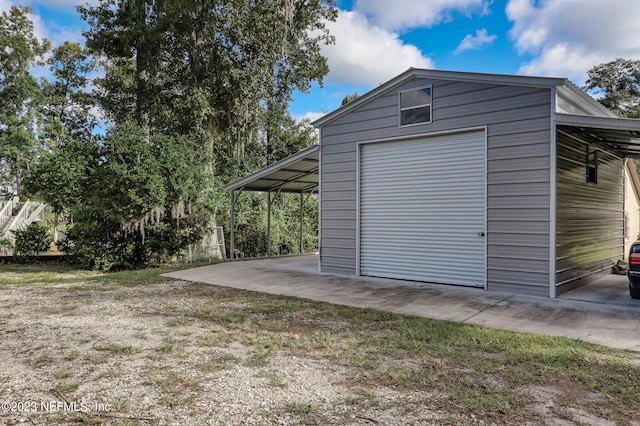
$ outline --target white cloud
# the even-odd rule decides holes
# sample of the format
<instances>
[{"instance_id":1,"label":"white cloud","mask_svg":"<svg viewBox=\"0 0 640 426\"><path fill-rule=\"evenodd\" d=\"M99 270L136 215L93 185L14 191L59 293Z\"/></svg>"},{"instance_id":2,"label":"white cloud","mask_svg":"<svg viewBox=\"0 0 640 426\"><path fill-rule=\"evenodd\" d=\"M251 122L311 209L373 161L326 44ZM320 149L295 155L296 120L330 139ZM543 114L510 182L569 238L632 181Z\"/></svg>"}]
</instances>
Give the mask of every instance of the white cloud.
<instances>
[{"instance_id":1,"label":"white cloud","mask_svg":"<svg viewBox=\"0 0 640 426\"><path fill-rule=\"evenodd\" d=\"M12 3L7 0L0 0L0 12L4 11L8 11L12 5Z\"/></svg>"},{"instance_id":2,"label":"white cloud","mask_svg":"<svg viewBox=\"0 0 640 426\"><path fill-rule=\"evenodd\" d=\"M67 25L50 21L46 22L41 15L32 12L29 17L34 26L34 34L40 39L48 39L52 42L54 46L61 45L64 41L79 42L84 42L84 38L81 33L81 28L77 28ZM0 11L6 11L10 10L11 6L32 6L38 2L23 0L0 0ZM60 5L64 4L68 6L68 3L60 1ZM49 5L48 1L46 4Z\"/></svg>"},{"instance_id":3,"label":"white cloud","mask_svg":"<svg viewBox=\"0 0 640 426\"><path fill-rule=\"evenodd\" d=\"M322 52L328 59L330 71L326 81L332 83L344 83L360 85L377 85L387 80L411 67L422 68L433 68L435 63L429 58L425 57L416 46L404 44L397 34L369 24L364 16L356 12L341 11L336 22L331 22L326 25L335 37L335 45L322 46Z\"/></svg>"},{"instance_id":4,"label":"white cloud","mask_svg":"<svg viewBox=\"0 0 640 426\"><path fill-rule=\"evenodd\" d=\"M54 46L62 45L66 41L74 43L76 42L81 44L85 44L85 39L82 33L83 28L78 27L64 26L59 25L55 24L50 24L47 30L48 34L47 38L52 42Z\"/></svg>"},{"instance_id":5,"label":"white cloud","mask_svg":"<svg viewBox=\"0 0 640 426\"><path fill-rule=\"evenodd\" d=\"M586 78L586 72L595 65L614 59L612 55L609 59L604 52L592 52L581 46L572 45L564 43L554 43L545 47L537 57L521 66L518 73L529 75L563 77L568 77L575 81L577 84L582 85Z\"/></svg>"},{"instance_id":6,"label":"white cloud","mask_svg":"<svg viewBox=\"0 0 640 426\"><path fill-rule=\"evenodd\" d=\"M373 24L389 30L399 30L420 27L430 27L439 23L449 21L453 12L461 13L469 16L473 14L487 14L492 1L481 0L356 0L354 10L366 15Z\"/></svg>"},{"instance_id":7,"label":"white cloud","mask_svg":"<svg viewBox=\"0 0 640 426\"><path fill-rule=\"evenodd\" d=\"M488 35L487 29L476 30L476 35L474 36L470 34L467 35L456 49L453 54L458 54L466 50L477 50L481 49L484 45L492 43L497 37L496 35Z\"/></svg>"},{"instance_id":8,"label":"white cloud","mask_svg":"<svg viewBox=\"0 0 640 426\"><path fill-rule=\"evenodd\" d=\"M34 7L39 5L54 9L59 9L69 11L75 10L76 6L84 5L88 3L89 5L94 6L98 5L101 0L33 0L12 0L12 2L16 4L32 6Z\"/></svg>"},{"instance_id":9,"label":"white cloud","mask_svg":"<svg viewBox=\"0 0 640 426\"><path fill-rule=\"evenodd\" d=\"M31 3L35 3L45 5L52 8L74 8L80 5L84 6L87 3L94 6L99 4L101 0L78 0L74 1L64 0L31 0Z\"/></svg>"},{"instance_id":10,"label":"white cloud","mask_svg":"<svg viewBox=\"0 0 640 426\"><path fill-rule=\"evenodd\" d=\"M326 115L326 112L308 112L302 115L295 115L293 118L298 122L302 122L303 120L307 120L310 122L312 122Z\"/></svg>"},{"instance_id":11,"label":"white cloud","mask_svg":"<svg viewBox=\"0 0 640 426\"><path fill-rule=\"evenodd\" d=\"M586 79L586 71L597 64L612 60L618 57L640 59L640 21L637 16L640 9L637 0L561 0L545 1L523 0L509 0L506 9L507 16L513 24L510 34L519 53L535 56L530 62L522 65L520 72L524 74L549 75L573 78L580 84Z\"/></svg>"}]
</instances>

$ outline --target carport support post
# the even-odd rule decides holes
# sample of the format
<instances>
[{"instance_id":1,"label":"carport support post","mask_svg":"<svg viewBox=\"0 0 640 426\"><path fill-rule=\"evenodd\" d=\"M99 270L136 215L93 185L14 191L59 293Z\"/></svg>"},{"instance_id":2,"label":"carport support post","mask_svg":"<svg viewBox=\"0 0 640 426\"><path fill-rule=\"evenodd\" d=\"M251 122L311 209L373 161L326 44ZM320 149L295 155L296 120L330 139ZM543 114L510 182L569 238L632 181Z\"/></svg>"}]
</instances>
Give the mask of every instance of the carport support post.
<instances>
[{"instance_id":1,"label":"carport support post","mask_svg":"<svg viewBox=\"0 0 640 426\"><path fill-rule=\"evenodd\" d=\"M303 194L304 193L300 192L300 226L299 230L300 244L300 254L303 254L304 250L303 234L304 212L304 201Z\"/></svg>"},{"instance_id":2,"label":"carport support post","mask_svg":"<svg viewBox=\"0 0 640 426\"><path fill-rule=\"evenodd\" d=\"M235 191L231 190L231 204L230 217L231 221L230 238L230 260L234 260L235 243L234 239L235 229L235 216L234 212L235 208Z\"/></svg>"},{"instance_id":3,"label":"carport support post","mask_svg":"<svg viewBox=\"0 0 640 426\"><path fill-rule=\"evenodd\" d=\"M266 193L268 194L267 225L267 257L271 257L271 190Z\"/></svg>"}]
</instances>

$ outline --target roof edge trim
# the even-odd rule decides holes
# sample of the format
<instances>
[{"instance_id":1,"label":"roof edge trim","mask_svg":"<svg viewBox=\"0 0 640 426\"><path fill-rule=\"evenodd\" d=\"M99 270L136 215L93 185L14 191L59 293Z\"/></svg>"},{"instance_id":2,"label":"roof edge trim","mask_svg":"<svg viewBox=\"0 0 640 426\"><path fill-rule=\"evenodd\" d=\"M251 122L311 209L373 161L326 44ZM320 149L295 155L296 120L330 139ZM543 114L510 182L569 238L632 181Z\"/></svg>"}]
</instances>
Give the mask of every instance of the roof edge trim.
<instances>
[{"instance_id":1,"label":"roof edge trim","mask_svg":"<svg viewBox=\"0 0 640 426\"><path fill-rule=\"evenodd\" d=\"M555 116L555 125L562 125L587 128L598 128L611 130L640 131L640 119L635 119L615 117L603 117L583 115L579 115L556 113Z\"/></svg>"}]
</instances>

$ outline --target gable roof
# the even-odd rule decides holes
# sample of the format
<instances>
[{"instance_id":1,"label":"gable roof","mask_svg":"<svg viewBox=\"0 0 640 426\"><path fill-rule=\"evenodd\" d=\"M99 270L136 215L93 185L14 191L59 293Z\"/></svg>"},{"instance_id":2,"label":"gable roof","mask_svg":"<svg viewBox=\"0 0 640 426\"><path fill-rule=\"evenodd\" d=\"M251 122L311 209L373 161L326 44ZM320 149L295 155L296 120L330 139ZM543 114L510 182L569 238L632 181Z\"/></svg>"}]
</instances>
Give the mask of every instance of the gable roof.
<instances>
[{"instance_id":1,"label":"gable roof","mask_svg":"<svg viewBox=\"0 0 640 426\"><path fill-rule=\"evenodd\" d=\"M509 85L535 87L547 87L551 88L557 86L562 85L568 80L559 78L535 77L515 75L493 74L466 72L409 68L408 70L375 88L351 102L329 113L312 123L313 126L319 128L381 96L386 93L395 89L409 81L418 78L426 78L444 80L453 80L463 82L468 82Z\"/></svg>"},{"instance_id":2,"label":"gable roof","mask_svg":"<svg viewBox=\"0 0 640 426\"><path fill-rule=\"evenodd\" d=\"M525 87L558 88L558 100L559 112L584 114L598 116L615 117L611 112L566 78L537 77L518 75L495 74L411 68L406 71L366 93L355 100L325 115L312 123L315 127L320 128L331 122L414 79L423 78L454 81L506 85Z\"/></svg>"}]
</instances>

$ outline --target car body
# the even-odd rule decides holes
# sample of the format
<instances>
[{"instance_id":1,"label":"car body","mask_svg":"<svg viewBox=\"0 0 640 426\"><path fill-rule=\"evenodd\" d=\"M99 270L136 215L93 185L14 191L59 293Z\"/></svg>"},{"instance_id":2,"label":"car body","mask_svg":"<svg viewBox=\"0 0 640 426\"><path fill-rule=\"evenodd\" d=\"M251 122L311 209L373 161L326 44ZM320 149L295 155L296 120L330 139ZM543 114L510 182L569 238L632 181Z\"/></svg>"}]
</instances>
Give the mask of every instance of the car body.
<instances>
[{"instance_id":1,"label":"car body","mask_svg":"<svg viewBox=\"0 0 640 426\"><path fill-rule=\"evenodd\" d=\"M628 274L629 290L631 298L636 299L640 299L640 240L634 242L631 246L629 253L629 267Z\"/></svg>"}]
</instances>

